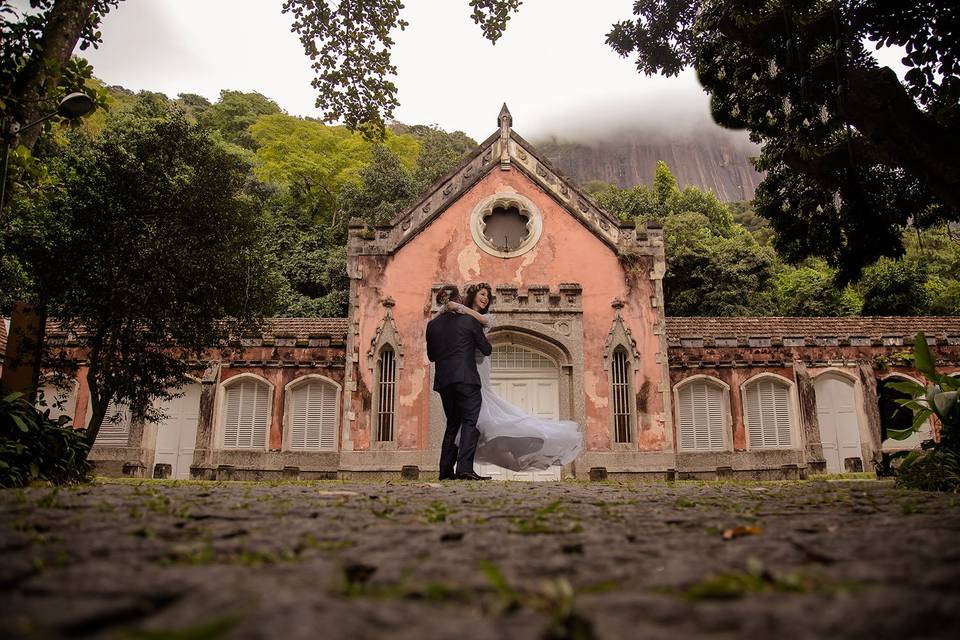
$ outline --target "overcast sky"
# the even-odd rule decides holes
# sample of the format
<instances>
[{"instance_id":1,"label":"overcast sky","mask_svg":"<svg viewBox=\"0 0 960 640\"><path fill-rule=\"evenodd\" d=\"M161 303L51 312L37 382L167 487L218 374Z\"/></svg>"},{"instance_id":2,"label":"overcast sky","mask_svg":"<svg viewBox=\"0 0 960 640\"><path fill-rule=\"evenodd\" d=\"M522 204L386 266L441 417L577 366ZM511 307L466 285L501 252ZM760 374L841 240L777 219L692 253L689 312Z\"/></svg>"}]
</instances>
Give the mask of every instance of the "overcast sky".
<instances>
[{"instance_id":1,"label":"overcast sky","mask_svg":"<svg viewBox=\"0 0 960 640\"><path fill-rule=\"evenodd\" d=\"M551 135L582 140L623 129L672 128L682 132L711 126L707 98L690 71L676 78L639 76L631 60L618 57L603 41L613 22L630 17L631 0L525 0L496 47L489 44L469 18L468 0L407 0L403 16L411 25L397 35L393 53L400 104L394 117L408 124L437 124L447 130L463 130L478 141L493 133L501 103L508 102L517 131L529 139ZM320 116L310 82L313 75L296 35L290 32L290 17L281 13L282 0L127 0L105 18L102 27L103 43L98 50L83 51L101 80L131 89L161 91L174 98L179 93L198 93L215 102L221 89L257 91L277 101L284 110L294 115Z\"/></svg>"}]
</instances>

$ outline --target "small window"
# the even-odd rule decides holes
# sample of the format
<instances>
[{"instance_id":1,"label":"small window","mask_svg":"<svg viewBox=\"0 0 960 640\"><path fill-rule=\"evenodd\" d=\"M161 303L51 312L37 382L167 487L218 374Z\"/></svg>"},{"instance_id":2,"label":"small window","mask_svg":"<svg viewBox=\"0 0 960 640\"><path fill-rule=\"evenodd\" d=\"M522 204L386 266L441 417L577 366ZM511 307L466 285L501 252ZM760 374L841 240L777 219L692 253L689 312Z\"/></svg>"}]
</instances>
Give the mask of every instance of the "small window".
<instances>
[{"instance_id":1,"label":"small window","mask_svg":"<svg viewBox=\"0 0 960 640\"><path fill-rule=\"evenodd\" d=\"M617 347L614 352L611 364L612 395L613 405L614 443L632 443L630 388L630 381L631 369L629 359L624 347Z\"/></svg>"},{"instance_id":2,"label":"small window","mask_svg":"<svg viewBox=\"0 0 960 640\"><path fill-rule=\"evenodd\" d=\"M781 448L791 448L791 425L790 388L788 384L771 378L765 378L748 384L745 393L745 411L749 445L750 449Z\"/></svg>"},{"instance_id":3,"label":"small window","mask_svg":"<svg viewBox=\"0 0 960 640\"><path fill-rule=\"evenodd\" d=\"M376 422L376 441L386 442L393 441L394 437L396 384L396 361L394 349L389 346L385 346L380 353L378 369L378 390Z\"/></svg>"},{"instance_id":4,"label":"small window","mask_svg":"<svg viewBox=\"0 0 960 640\"><path fill-rule=\"evenodd\" d=\"M558 366L548 357L536 351L510 344L501 344L493 347L490 359L492 369L554 369Z\"/></svg>"},{"instance_id":5,"label":"small window","mask_svg":"<svg viewBox=\"0 0 960 640\"><path fill-rule=\"evenodd\" d=\"M336 449L337 413L338 395L336 386L329 382L314 380L299 385L291 392L290 409L290 436L289 449L294 450L332 450Z\"/></svg>"},{"instance_id":6,"label":"small window","mask_svg":"<svg viewBox=\"0 0 960 640\"><path fill-rule=\"evenodd\" d=\"M678 392L678 414L680 449L690 451L716 451L725 449L724 433L725 427L724 387L707 381L701 380L685 384Z\"/></svg>"},{"instance_id":7,"label":"small window","mask_svg":"<svg viewBox=\"0 0 960 640\"><path fill-rule=\"evenodd\" d=\"M271 389L268 384L254 379L246 378L229 385L225 391L224 430L224 448L253 449L266 449L270 420Z\"/></svg>"},{"instance_id":8,"label":"small window","mask_svg":"<svg viewBox=\"0 0 960 640\"><path fill-rule=\"evenodd\" d=\"M129 408L125 405L110 400L104 418L94 444L98 446L128 446L131 418Z\"/></svg>"}]
</instances>

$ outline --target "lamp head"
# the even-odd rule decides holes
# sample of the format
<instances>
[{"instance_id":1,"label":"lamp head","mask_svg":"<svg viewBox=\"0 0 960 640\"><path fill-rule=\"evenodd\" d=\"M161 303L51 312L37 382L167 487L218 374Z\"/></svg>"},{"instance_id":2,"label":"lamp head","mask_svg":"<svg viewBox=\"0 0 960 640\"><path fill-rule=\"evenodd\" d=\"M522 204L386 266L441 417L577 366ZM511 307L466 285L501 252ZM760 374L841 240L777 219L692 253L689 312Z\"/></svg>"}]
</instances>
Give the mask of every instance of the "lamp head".
<instances>
[{"instance_id":1,"label":"lamp head","mask_svg":"<svg viewBox=\"0 0 960 640\"><path fill-rule=\"evenodd\" d=\"M94 101L86 94L79 92L75 92L69 94L62 99L57 109L57 113L64 118L73 119L81 117L92 111L95 107Z\"/></svg>"}]
</instances>

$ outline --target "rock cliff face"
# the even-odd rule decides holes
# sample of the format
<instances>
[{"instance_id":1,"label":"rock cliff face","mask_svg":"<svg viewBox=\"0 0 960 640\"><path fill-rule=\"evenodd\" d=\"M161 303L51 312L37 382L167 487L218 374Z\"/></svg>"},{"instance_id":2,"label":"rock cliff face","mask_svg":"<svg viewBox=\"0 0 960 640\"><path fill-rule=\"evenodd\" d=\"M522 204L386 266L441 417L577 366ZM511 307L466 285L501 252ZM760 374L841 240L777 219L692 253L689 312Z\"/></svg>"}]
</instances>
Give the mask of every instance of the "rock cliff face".
<instances>
[{"instance_id":1,"label":"rock cliff face","mask_svg":"<svg viewBox=\"0 0 960 640\"><path fill-rule=\"evenodd\" d=\"M744 137L725 131L706 131L701 134L670 134L663 132L631 133L603 141L588 143L571 142L550 138L536 142L537 149L544 153L557 169L581 185L597 180L623 187L651 184L657 161L662 160L667 163L681 187L693 186L712 191L723 201L750 200L763 175L757 172L750 163L750 157L758 155L759 149Z\"/></svg>"}]
</instances>

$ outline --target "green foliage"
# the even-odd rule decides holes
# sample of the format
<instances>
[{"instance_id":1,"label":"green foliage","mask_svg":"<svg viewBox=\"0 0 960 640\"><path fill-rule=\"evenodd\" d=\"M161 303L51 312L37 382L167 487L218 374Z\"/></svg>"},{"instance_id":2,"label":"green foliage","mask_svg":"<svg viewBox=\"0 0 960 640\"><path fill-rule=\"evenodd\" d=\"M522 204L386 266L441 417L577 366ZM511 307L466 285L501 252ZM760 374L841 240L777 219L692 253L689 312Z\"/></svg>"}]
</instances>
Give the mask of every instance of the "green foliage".
<instances>
[{"instance_id":1,"label":"green foliage","mask_svg":"<svg viewBox=\"0 0 960 640\"><path fill-rule=\"evenodd\" d=\"M189 107L200 124L219 131L226 141L251 150L256 148L257 142L249 130L259 117L282 113L279 106L272 100L256 92L246 93L237 91L221 90L219 101L211 106L203 97L181 94L181 102Z\"/></svg>"},{"instance_id":2,"label":"green foliage","mask_svg":"<svg viewBox=\"0 0 960 640\"><path fill-rule=\"evenodd\" d=\"M416 182L403 165L399 157L388 149L379 145L374 148L372 161L359 172L360 184L348 183L342 190L340 196L340 206L345 219L360 218L373 225L383 224L388 222L409 204L419 193Z\"/></svg>"},{"instance_id":3,"label":"green foliage","mask_svg":"<svg viewBox=\"0 0 960 640\"><path fill-rule=\"evenodd\" d=\"M83 432L74 430L69 423L69 417L63 416L55 420L50 418L50 409L42 411L32 405L20 394L12 394L0 399L0 487L21 487L38 480L61 484L85 481L89 479L90 466L85 459L89 448L83 436Z\"/></svg>"},{"instance_id":4,"label":"green foliage","mask_svg":"<svg viewBox=\"0 0 960 640\"><path fill-rule=\"evenodd\" d=\"M923 315L926 311L926 300L923 286L927 276L926 266L919 261L907 259L893 260L883 258L864 270L859 286L863 296L863 315Z\"/></svg>"},{"instance_id":5,"label":"green foliage","mask_svg":"<svg viewBox=\"0 0 960 640\"><path fill-rule=\"evenodd\" d=\"M910 219L920 227L958 218L960 199L956 153L960 65L954 51L958 16L950 4L933 0L905 3L824 3L816 0L764 3L740 0L641 0L633 4L634 18L615 24L606 41L622 56L635 55L640 72L675 75L691 64L711 98L713 119L724 127L750 130L752 139L764 146L757 166L767 174L756 195L757 210L776 228L778 251L792 263L810 256L821 256L847 280L881 256L896 257L902 252L901 233ZM874 42L879 46L906 46L905 64L910 68L902 83L889 69L881 68L866 46Z\"/></svg>"},{"instance_id":6,"label":"green foliage","mask_svg":"<svg viewBox=\"0 0 960 640\"><path fill-rule=\"evenodd\" d=\"M88 335L89 363L87 378L92 400L92 417L87 437L93 442L110 400L128 404L148 417L154 417L153 399L170 397L169 389L181 386L190 370L187 359L224 340L231 331L254 323L273 308L278 283L267 256L264 239L266 222L242 190L250 168L244 160L168 105L146 100L132 110L112 117L99 139L91 140L78 133L48 161L59 182L42 200L17 200L16 232L7 238L47 301L50 314L76 333Z\"/></svg>"},{"instance_id":7,"label":"green foliage","mask_svg":"<svg viewBox=\"0 0 960 640\"><path fill-rule=\"evenodd\" d=\"M896 400L897 404L912 411L914 417L910 427L898 431L887 429L888 436L901 440L915 433L934 416L940 423L939 441L924 442L922 450L909 452L904 458L896 472L898 484L916 489L960 492L960 379L937 372L935 362L923 332L918 332L914 344L914 362L916 369L922 373L928 382L927 387L908 381L891 384L894 388L908 395L907 398Z\"/></svg>"},{"instance_id":8,"label":"green foliage","mask_svg":"<svg viewBox=\"0 0 960 640\"><path fill-rule=\"evenodd\" d=\"M424 190L458 165L465 155L476 149L477 143L463 132L459 131L448 133L436 126L413 125L405 131L420 141L420 150L416 163L416 168L413 176L418 192Z\"/></svg>"},{"instance_id":9,"label":"green foliage","mask_svg":"<svg viewBox=\"0 0 960 640\"><path fill-rule=\"evenodd\" d=\"M734 228L727 237L715 232L706 216L699 213L683 213L670 216L664 221L664 232L667 267L664 283L666 314L673 316L714 316L767 315L773 310L769 294L769 286L773 277L774 255L771 250L759 246L750 234L741 228Z\"/></svg>"},{"instance_id":10,"label":"green foliage","mask_svg":"<svg viewBox=\"0 0 960 640\"><path fill-rule=\"evenodd\" d=\"M250 128L250 133L257 146L258 165L255 170L258 177L266 182L290 187L296 198L309 205L316 216L333 217L340 189L346 184L360 182L360 170L372 160L374 144L344 127L330 127L317 122L280 114L260 117ZM410 170L414 167L419 150L419 143L413 136L399 136L386 132L383 145L401 159L402 164Z\"/></svg>"},{"instance_id":11,"label":"green foliage","mask_svg":"<svg viewBox=\"0 0 960 640\"><path fill-rule=\"evenodd\" d=\"M774 278L775 297L777 304L777 314L783 316L846 316L859 314L862 303L857 292L850 286L840 289L835 285L835 273L820 261L809 261L807 265L798 267L784 267Z\"/></svg>"}]
</instances>

